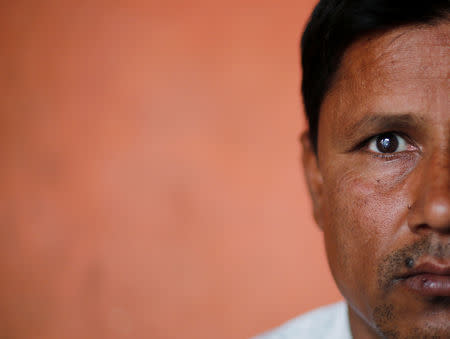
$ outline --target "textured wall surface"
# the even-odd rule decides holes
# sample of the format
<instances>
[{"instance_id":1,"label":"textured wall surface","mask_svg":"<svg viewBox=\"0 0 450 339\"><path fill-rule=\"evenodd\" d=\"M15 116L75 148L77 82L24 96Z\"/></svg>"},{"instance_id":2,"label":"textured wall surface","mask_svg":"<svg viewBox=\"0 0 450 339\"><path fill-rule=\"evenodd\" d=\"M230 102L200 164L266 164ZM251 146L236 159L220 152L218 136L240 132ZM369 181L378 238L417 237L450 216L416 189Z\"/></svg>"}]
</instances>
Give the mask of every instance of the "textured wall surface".
<instances>
[{"instance_id":1,"label":"textured wall surface","mask_svg":"<svg viewBox=\"0 0 450 339\"><path fill-rule=\"evenodd\" d=\"M319 230L314 224L300 165L299 133L304 129L299 93L298 39L314 2L310 0L254 1L250 0L214 1L31 1L19 0L0 4L0 224L0 333L7 338L102 338L205 339L246 338L309 309L340 298L328 271Z\"/></svg>"}]
</instances>

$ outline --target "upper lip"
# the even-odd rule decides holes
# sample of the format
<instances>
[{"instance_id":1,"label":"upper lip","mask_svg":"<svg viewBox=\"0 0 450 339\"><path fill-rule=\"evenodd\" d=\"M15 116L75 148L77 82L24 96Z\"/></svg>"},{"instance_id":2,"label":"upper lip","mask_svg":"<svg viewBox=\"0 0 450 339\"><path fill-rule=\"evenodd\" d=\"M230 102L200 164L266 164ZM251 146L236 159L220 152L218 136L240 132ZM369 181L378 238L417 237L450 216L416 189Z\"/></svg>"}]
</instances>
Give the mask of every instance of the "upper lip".
<instances>
[{"instance_id":1,"label":"upper lip","mask_svg":"<svg viewBox=\"0 0 450 339\"><path fill-rule=\"evenodd\" d=\"M417 275L426 274L441 275L443 276L450 275L450 265L448 264L443 265L441 264L430 262L425 262L420 264L414 268L409 270L403 275L402 274L402 278L406 278Z\"/></svg>"}]
</instances>

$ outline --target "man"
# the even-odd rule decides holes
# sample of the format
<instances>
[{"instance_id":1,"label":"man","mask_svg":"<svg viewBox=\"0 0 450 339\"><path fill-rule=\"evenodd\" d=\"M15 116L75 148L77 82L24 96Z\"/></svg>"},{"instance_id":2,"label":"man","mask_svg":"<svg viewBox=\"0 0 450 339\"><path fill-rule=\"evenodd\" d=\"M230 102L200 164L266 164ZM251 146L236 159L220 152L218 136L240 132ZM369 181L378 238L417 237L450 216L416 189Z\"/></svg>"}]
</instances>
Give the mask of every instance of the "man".
<instances>
[{"instance_id":1,"label":"man","mask_svg":"<svg viewBox=\"0 0 450 339\"><path fill-rule=\"evenodd\" d=\"M329 265L337 285L346 302L325 307L293 320L281 327L260 337L268 339L283 338L450 338L450 126L449 95L450 7L448 1L356 0L322 0L315 8L302 39L303 95L310 130L302 135L304 169L313 204L315 220L323 232Z\"/></svg>"}]
</instances>

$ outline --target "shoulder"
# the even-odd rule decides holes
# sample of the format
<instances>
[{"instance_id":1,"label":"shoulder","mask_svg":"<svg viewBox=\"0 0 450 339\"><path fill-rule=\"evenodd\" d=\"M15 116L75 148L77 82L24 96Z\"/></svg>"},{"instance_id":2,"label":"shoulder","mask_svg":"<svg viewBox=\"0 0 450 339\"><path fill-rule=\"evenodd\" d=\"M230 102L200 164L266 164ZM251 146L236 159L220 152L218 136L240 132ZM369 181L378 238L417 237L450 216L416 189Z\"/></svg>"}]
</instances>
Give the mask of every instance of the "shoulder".
<instances>
[{"instance_id":1,"label":"shoulder","mask_svg":"<svg viewBox=\"0 0 450 339\"><path fill-rule=\"evenodd\" d=\"M321 307L291 320L279 327L275 329L254 338L252 339L290 339L309 338L313 339L324 338L351 339L350 329L349 327L347 306L345 302L340 302L338 303L322 307Z\"/></svg>"}]
</instances>

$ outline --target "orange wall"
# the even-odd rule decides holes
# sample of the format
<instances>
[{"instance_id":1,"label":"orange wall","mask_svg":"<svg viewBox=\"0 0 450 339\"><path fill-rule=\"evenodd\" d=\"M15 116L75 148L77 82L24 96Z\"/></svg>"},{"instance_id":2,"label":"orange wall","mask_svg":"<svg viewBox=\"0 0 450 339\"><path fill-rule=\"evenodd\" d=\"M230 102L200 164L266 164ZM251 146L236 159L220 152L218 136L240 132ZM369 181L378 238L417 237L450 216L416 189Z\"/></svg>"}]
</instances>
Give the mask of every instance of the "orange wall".
<instances>
[{"instance_id":1,"label":"orange wall","mask_svg":"<svg viewBox=\"0 0 450 339\"><path fill-rule=\"evenodd\" d=\"M0 222L0 332L21 338L76 338L167 338L206 339L244 338L276 325L304 311L340 298L327 268L320 234L311 217L311 210L299 162L298 135L304 127L299 96L299 35L315 2L311 0L250 1L112 1L107 4L100 1L29 1L2 3L0 13L0 108L1 167Z\"/></svg>"}]
</instances>

